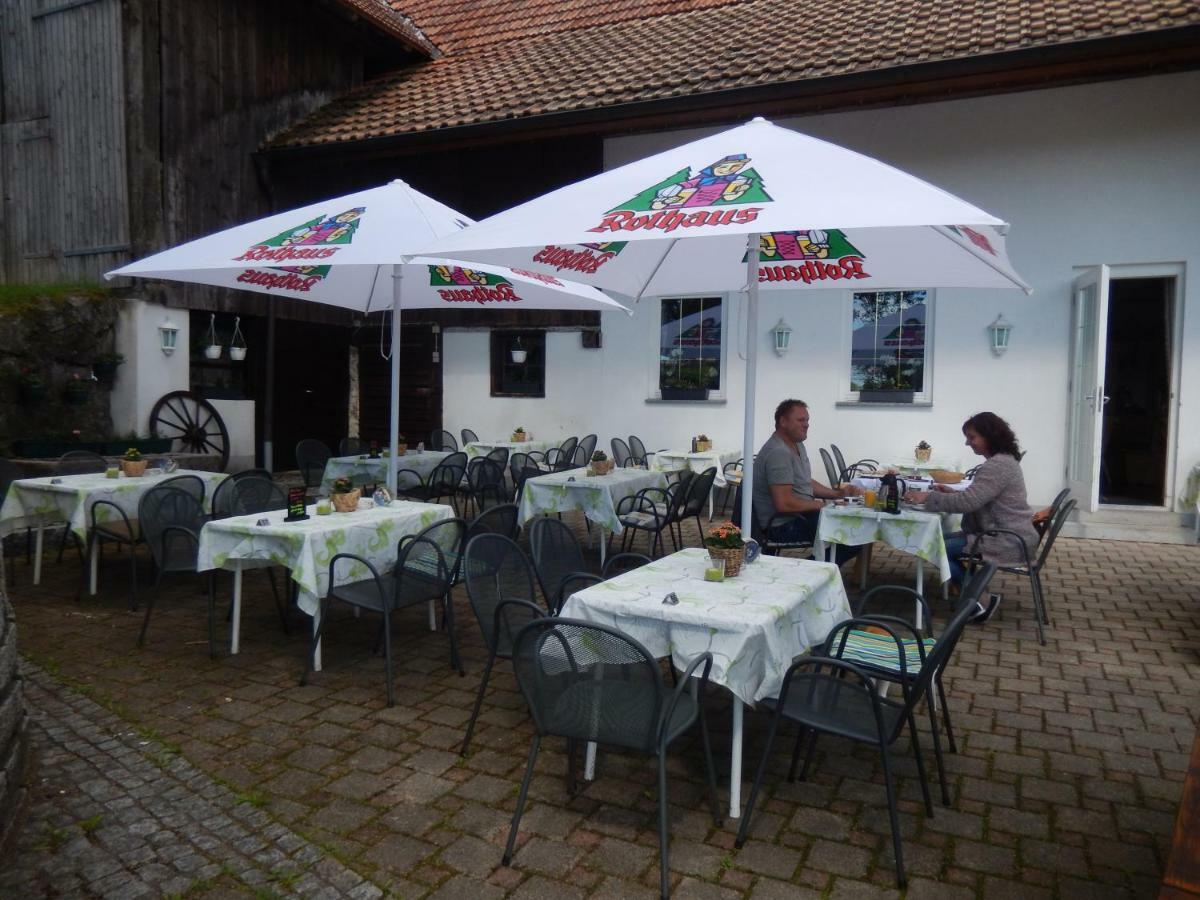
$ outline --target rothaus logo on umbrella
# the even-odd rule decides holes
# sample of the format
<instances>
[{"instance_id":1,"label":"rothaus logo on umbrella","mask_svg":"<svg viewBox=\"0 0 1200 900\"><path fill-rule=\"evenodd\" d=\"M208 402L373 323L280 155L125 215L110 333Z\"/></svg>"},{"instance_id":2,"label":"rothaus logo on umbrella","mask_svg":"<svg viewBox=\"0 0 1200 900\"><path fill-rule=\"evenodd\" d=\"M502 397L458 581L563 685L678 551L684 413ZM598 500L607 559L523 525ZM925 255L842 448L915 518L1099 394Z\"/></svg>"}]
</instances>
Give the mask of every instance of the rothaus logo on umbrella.
<instances>
[{"instance_id":1,"label":"rothaus logo on umbrella","mask_svg":"<svg viewBox=\"0 0 1200 900\"><path fill-rule=\"evenodd\" d=\"M802 281L807 284L820 280L860 279L872 277L863 267L864 255L848 241L844 233L838 229L822 230L810 230L771 232L760 236L760 254L759 282ZM785 264L780 261L795 261Z\"/></svg>"},{"instance_id":2,"label":"rothaus logo on umbrella","mask_svg":"<svg viewBox=\"0 0 1200 900\"><path fill-rule=\"evenodd\" d=\"M357 207L329 216L320 216L252 246L234 261L273 262L317 260L328 259L338 252L340 245L347 245L352 242L366 207ZM268 289L281 289L307 292L326 277L330 269L329 265L306 263L295 266L271 267L270 271L248 268L237 277L238 282L255 284Z\"/></svg>"},{"instance_id":3,"label":"rothaus logo on umbrella","mask_svg":"<svg viewBox=\"0 0 1200 900\"><path fill-rule=\"evenodd\" d=\"M599 233L644 230L672 232L679 228L736 224L743 225L756 220L762 206L749 205L772 202L757 171L749 166L750 159L744 152L728 155L693 174L690 167L684 168L609 211L600 224L588 230ZM725 206L741 207L734 209L721 209Z\"/></svg>"},{"instance_id":4,"label":"rothaus logo on umbrella","mask_svg":"<svg viewBox=\"0 0 1200 900\"><path fill-rule=\"evenodd\" d=\"M521 298L512 284L504 276L457 266L429 265L430 285L436 288L441 299L449 303L468 302L483 304L497 302L522 302ZM513 268L514 273L554 287L563 287L563 283L553 276Z\"/></svg>"},{"instance_id":5,"label":"rothaus logo on umbrella","mask_svg":"<svg viewBox=\"0 0 1200 900\"><path fill-rule=\"evenodd\" d=\"M557 271L567 270L581 272L587 274L594 274L606 263L618 255L628 242L602 242L577 245L573 248L554 245L548 245L532 257L532 261L555 267Z\"/></svg>"}]
</instances>

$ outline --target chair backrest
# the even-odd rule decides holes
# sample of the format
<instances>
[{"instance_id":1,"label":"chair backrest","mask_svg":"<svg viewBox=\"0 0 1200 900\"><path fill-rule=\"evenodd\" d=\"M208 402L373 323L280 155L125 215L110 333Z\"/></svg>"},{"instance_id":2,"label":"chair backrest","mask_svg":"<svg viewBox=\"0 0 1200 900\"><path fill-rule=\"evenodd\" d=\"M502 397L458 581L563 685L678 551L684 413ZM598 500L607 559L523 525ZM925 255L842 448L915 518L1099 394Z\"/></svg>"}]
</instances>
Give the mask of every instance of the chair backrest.
<instances>
[{"instance_id":1,"label":"chair backrest","mask_svg":"<svg viewBox=\"0 0 1200 900\"><path fill-rule=\"evenodd\" d=\"M513 643L517 633L528 623L542 617L544 613L538 606L533 572L527 557L514 541L502 534L485 533L469 538L463 566L463 576L472 608L489 649L503 657L511 655ZM511 603L504 609L497 622L497 609L504 603Z\"/></svg>"},{"instance_id":2,"label":"chair backrest","mask_svg":"<svg viewBox=\"0 0 1200 900\"><path fill-rule=\"evenodd\" d=\"M463 447L470 443L477 443L479 440L478 435L472 430L467 428L463 428L460 433Z\"/></svg>"},{"instance_id":3,"label":"chair backrest","mask_svg":"<svg viewBox=\"0 0 1200 900\"><path fill-rule=\"evenodd\" d=\"M199 534L205 520L202 504L191 492L164 483L155 486L144 494L139 502L138 513L140 531L160 571L195 571Z\"/></svg>"},{"instance_id":4,"label":"chair backrest","mask_svg":"<svg viewBox=\"0 0 1200 900\"><path fill-rule=\"evenodd\" d=\"M486 458L498 464L502 470L507 466L509 457L509 449L505 447L497 447L487 453Z\"/></svg>"},{"instance_id":5,"label":"chair backrest","mask_svg":"<svg viewBox=\"0 0 1200 900\"><path fill-rule=\"evenodd\" d=\"M363 453L369 445L358 437L345 437L340 440L338 446L338 456L344 456L355 455Z\"/></svg>"},{"instance_id":6,"label":"chair backrest","mask_svg":"<svg viewBox=\"0 0 1200 900\"><path fill-rule=\"evenodd\" d=\"M314 439L303 439L297 443L295 450L296 462L304 483L305 487L316 487L320 485L326 464L333 454L330 450L322 441Z\"/></svg>"},{"instance_id":7,"label":"chair backrest","mask_svg":"<svg viewBox=\"0 0 1200 900\"><path fill-rule=\"evenodd\" d=\"M515 675L539 734L614 745L649 752L655 751L665 695L659 664L640 643L617 630L574 619L548 618L531 622L516 636L512 656Z\"/></svg>"},{"instance_id":8,"label":"chair backrest","mask_svg":"<svg viewBox=\"0 0 1200 900\"><path fill-rule=\"evenodd\" d=\"M631 451L628 444L620 438L614 437L610 442L612 454L616 467L621 468L625 467L631 456Z\"/></svg>"},{"instance_id":9,"label":"chair backrest","mask_svg":"<svg viewBox=\"0 0 1200 900\"><path fill-rule=\"evenodd\" d=\"M449 432L445 430L434 430L431 434L430 449L437 451L446 451L455 452L459 450L458 445L453 435Z\"/></svg>"},{"instance_id":10,"label":"chair backrest","mask_svg":"<svg viewBox=\"0 0 1200 900\"><path fill-rule=\"evenodd\" d=\"M1076 500L1068 499L1060 506L1054 516L1041 542L1036 561L1032 567L1039 572L1048 558L1057 537L1076 506Z\"/></svg>"},{"instance_id":11,"label":"chair backrest","mask_svg":"<svg viewBox=\"0 0 1200 900\"><path fill-rule=\"evenodd\" d=\"M819 448L820 455L825 468L830 487L837 487L840 483L840 468L836 468L828 450L824 448Z\"/></svg>"},{"instance_id":12,"label":"chair backrest","mask_svg":"<svg viewBox=\"0 0 1200 900\"><path fill-rule=\"evenodd\" d=\"M491 507L483 511L469 523L466 538L468 542L474 537L480 534L498 534L515 541L519 529L518 520L518 505L513 503L503 503Z\"/></svg>"},{"instance_id":13,"label":"chair backrest","mask_svg":"<svg viewBox=\"0 0 1200 900\"><path fill-rule=\"evenodd\" d=\"M398 546L397 561L392 573L396 582L396 606L401 607L445 595L458 577L467 525L462 518L448 518L429 526L412 538L401 539Z\"/></svg>"},{"instance_id":14,"label":"chair backrest","mask_svg":"<svg viewBox=\"0 0 1200 900\"><path fill-rule=\"evenodd\" d=\"M534 519L529 528L529 535L533 565L548 607L552 611L556 611L565 598L561 596L562 587L567 575L587 571L580 545L573 531L557 518L541 517Z\"/></svg>"},{"instance_id":15,"label":"chair backrest","mask_svg":"<svg viewBox=\"0 0 1200 900\"><path fill-rule=\"evenodd\" d=\"M709 467L691 479L687 488L687 495L681 511L681 517L699 516L708 500L717 472L716 467Z\"/></svg>"},{"instance_id":16,"label":"chair backrest","mask_svg":"<svg viewBox=\"0 0 1200 900\"><path fill-rule=\"evenodd\" d=\"M498 504L507 493L507 489L504 478L504 468L497 462L485 457L478 457L471 460L468 466L467 475L468 487L471 492L481 504L489 496Z\"/></svg>"},{"instance_id":17,"label":"chair backrest","mask_svg":"<svg viewBox=\"0 0 1200 900\"><path fill-rule=\"evenodd\" d=\"M929 688L930 683L937 673L945 669L967 623L978 611L978 602L988 587L996 571L996 564L986 563L978 568L964 584L957 606L927 656L915 685L914 693L906 698L908 703L915 705Z\"/></svg>"},{"instance_id":18,"label":"chair backrest","mask_svg":"<svg viewBox=\"0 0 1200 900\"><path fill-rule=\"evenodd\" d=\"M283 488L270 479L259 476L246 476L232 483L232 515L245 515L283 509L287 507L287 498Z\"/></svg>"},{"instance_id":19,"label":"chair backrest","mask_svg":"<svg viewBox=\"0 0 1200 900\"><path fill-rule=\"evenodd\" d=\"M583 452L584 464L590 461L598 442L598 438L596 434L588 434L578 442L578 446Z\"/></svg>"},{"instance_id":20,"label":"chair backrest","mask_svg":"<svg viewBox=\"0 0 1200 900\"><path fill-rule=\"evenodd\" d=\"M426 484L431 487L436 487L443 490L452 491L456 489L461 482L466 472L468 460L466 454L461 452L453 452L441 461L430 474Z\"/></svg>"},{"instance_id":21,"label":"chair backrest","mask_svg":"<svg viewBox=\"0 0 1200 900\"><path fill-rule=\"evenodd\" d=\"M1055 497L1049 507L1049 513L1046 519L1040 522L1034 521L1034 528L1039 532L1039 543L1044 537L1050 526L1053 522L1062 504L1070 494L1070 490L1064 487Z\"/></svg>"},{"instance_id":22,"label":"chair backrest","mask_svg":"<svg viewBox=\"0 0 1200 900\"><path fill-rule=\"evenodd\" d=\"M728 483L739 483L739 479L743 476L743 458L736 461L731 461L724 464L722 468L722 472Z\"/></svg>"},{"instance_id":23,"label":"chair backrest","mask_svg":"<svg viewBox=\"0 0 1200 900\"><path fill-rule=\"evenodd\" d=\"M628 444L631 454L635 461L641 464L645 464L647 455L645 446L641 439L634 435L630 435L628 439Z\"/></svg>"},{"instance_id":24,"label":"chair backrest","mask_svg":"<svg viewBox=\"0 0 1200 900\"><path fill-rule=\"evenodd\" d=\"M202 507L206 494L206 485L202 479L194 475L179 475L162 480L158 486L167 486L190 493Z\"/></svg>"},{"instance_id":25,"label":"chair backrest","mask_svg":"<svg viewBox=\"0 0 1200 900\"><path fill-rule=\"evenodd\" d=\"M521 452L515 452L510 454L508 464L510 475L515 486L519 479L521 471L527 466L532 466L533 464L530 460L529 454Z\"/></svg>"},{"instance_id":26,"label":"chair backrest","mask_svg":"<svg viewBox=\"0 0 1200 900\"><path fill-rule=\"evenodd\" d=\"M103 473L108 469L108 464L104 457L91 451L81 450L74 450L63 454L57 461L55 465L55 475L93 474Z\"/></svg>"},{"instance_id":27,"label":"chair backrest","mask_svg":"<svg viewBox=\"0 0 1200 900\"><path fill-rule=\"evenodd\" d=\"M602 571L602 579L607 580L637 569L652 562L651 557L638 553L626 552L611 556L607 560Z\"/></svg>"},{"instance_id":28,"label":"chair backrest","mask_svg":"<svg viewBox=\"0 0 1200 900\"><path fill-rule=\"evenodd\" d=\"M831 442L830 447L838 473L845 473L847 469L846 461L839 447Z\"/></svg>"},{"instance_id":29,"label":"chair backrest","mask_svg":"<svg viewBox=\"0 0 1200 900\"><path fill-rule=\"evenodd\" d=\"M227 478L219 482L213 493L211 505L211 516L215 519L225 518L234 515L235 501L235 493L234 488L238 481L248 478L264 478L270 482L272 479L271 473L264 469L256 468L233 473Z\"/></svg>"},{"instance_id":30,"label":"chair backrest","mask_svg":"<svg viewBox=\"0 0 1200 900\"><path fill-rule=\"evenodd\" d=\"M522 495L525 483L531 478L539 477L547 473L530 460L521 469L517 475L514 486L514 495L519 503Z\"/></svg>"}]
</instances>

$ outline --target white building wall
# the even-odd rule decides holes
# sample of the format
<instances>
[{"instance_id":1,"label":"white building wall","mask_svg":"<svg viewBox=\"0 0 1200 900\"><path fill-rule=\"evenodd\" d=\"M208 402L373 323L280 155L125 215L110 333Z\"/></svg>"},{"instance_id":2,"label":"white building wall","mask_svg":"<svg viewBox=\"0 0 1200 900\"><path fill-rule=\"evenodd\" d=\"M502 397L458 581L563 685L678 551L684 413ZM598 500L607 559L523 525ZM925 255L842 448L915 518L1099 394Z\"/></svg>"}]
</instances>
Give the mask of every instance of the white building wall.
<instances>
[{"instance_id":1,"label":"white building wall","mask_svg":"<svg viewBox=\"0 0 1200 900\"><path fill-rule=\"evenodd\" d=\"M119 434L134 432L139 436L148 436L150 411L157 400L169 391L189 389L189 319L186 311L168 309L160 305L137 299L129 299L120 315L116 336L116 351L125 357L125 363L118 368L110 405L114 431ZM168 319L179 328L175 352L169 356L162 352L159 326Z\"/></svg>"},{"instance_id":2,"label":"white building wall","mask_svg":"<svg viewBox=\"0 0 1200 900\"><path fill-rule=\"evenodd\" d=\"M1076 268L1099 263L1184 263L1186 273L1181 376L1175 495L1200 452L1200 365L1200 299L1196 273L1200 268L1200 73L1186 73L914 106L806 117L779 122L889 162L926 179L1011 222L1009 252L1015 267L1035 289L1029 298L1016 291L939 290L934 307L933 405L922 409L838 406L842 375L848 363L844 342L848 292L761 292L756 420L759 444L772 429L771 410L784 396L802 397L813 408L810 454L819 471L816 448L836 441L849 456L908 457L919 439L933 443L936 455L971 464L958 427L970 413L990 408L1010 420L1028 454L1024 469L1033 502L1048 501L1064 481L1068 401L1070 286ZM644 301L633 318L603 313L603 351L581 351L577 334L551 334L545 402L489 398L486 333L456 334L446 340L446 419L450 423L473 418L481 435L500 433L519 420L541 436L598 431L603 447L612 435L639 434L650 447L686 445L688 437L702 430L723 446L741 445L743 367L734 344L745 339L744 329L729 320L726 404L648 404L657 324L655 303ZM606 142L606 167L614 167L719 129L618 137ZM1011 349L998 359L989 352L986 327L1000 311L1014 326ZM789 354L780 360L771 352L767 331L782 315L795 329Z\"/></svg>"}]
</instances>

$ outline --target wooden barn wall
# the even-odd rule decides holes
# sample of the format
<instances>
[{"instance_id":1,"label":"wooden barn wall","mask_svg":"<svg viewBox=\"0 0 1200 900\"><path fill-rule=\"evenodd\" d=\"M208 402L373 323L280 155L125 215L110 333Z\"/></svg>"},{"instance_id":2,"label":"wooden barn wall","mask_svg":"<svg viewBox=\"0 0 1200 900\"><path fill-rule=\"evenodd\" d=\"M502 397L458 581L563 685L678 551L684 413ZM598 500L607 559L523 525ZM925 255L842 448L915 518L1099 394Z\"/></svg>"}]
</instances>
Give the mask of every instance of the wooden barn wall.
<instances>
[{"instance_id":1,"label":"wooden barn wall","mask_svg":"<svg viewBox=\"0 0 1200 900\"><path fill-rule=\"evenodd\" d=\"M93 280L128 257L129 219L125 187L124 97L122 71L121 0L8 0L0 6L0 111L0 184L3 188L3 221L0 228L0 281Z\"/></svg>"}]
</instances>

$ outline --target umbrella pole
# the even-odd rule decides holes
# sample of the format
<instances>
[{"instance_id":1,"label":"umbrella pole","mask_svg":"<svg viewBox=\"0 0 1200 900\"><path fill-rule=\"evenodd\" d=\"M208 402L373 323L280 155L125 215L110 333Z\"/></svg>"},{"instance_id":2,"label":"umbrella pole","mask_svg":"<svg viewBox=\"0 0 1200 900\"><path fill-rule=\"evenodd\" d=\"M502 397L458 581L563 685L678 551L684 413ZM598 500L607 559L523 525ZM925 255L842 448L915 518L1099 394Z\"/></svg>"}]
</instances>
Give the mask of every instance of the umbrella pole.
<instances>
[{"instance_id":1,"label":"umbrella pole","mask_svg":"<svg viewBox=\"0 0 1200 900\"><path fill-rule=\"evenodd\" d=\"M391 341L392 347L391 370L388 480L388 490L395 498L397 487L397 450L399 435L399 395L401 339L401 306L403 266L393 264L392 271L393 296Z\"/></svg>"},{"instance_id":2,"label":"umbrella pole","mask_svg":"<svg viewBox=\"0 0 1200 900\"><path fill-rule=\"evenodd\" d=\"M742 531L747 536L752 533L752 512L754 467L753 460L755 449L754 425L756 382L756 360L759 341L758 328L758 275L760 235L756 233L747 236L747 356L745 381L743 447L743 469L741 513Z\"/></svg>"}]
</instances>

